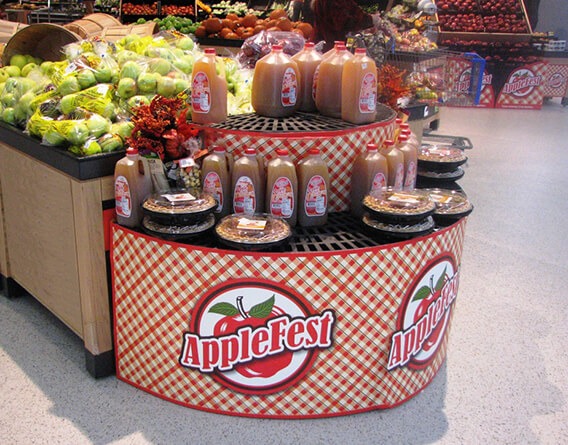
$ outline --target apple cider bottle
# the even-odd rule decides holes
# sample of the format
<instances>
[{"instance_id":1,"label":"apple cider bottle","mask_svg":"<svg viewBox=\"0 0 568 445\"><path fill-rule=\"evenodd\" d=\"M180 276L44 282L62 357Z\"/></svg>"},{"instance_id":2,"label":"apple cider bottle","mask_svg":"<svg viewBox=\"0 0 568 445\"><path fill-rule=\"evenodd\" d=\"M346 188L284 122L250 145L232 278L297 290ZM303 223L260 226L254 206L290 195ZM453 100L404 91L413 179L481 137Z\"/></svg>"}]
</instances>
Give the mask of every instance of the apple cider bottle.
<instances>
[{"instance_id":1,"label":"apple cider bottle","mask_svg":"<svg viewBox=\"0 0 568 445\"><path fill-rule=\"evenodd\" d=\"M328 212L330 183L328 167L322 158L319 149L315 148L309 151L307 156L300 161L297 166L298 184L298 225L303 227L318 226L326 224L328 216Z\"/></svg>"},{"instance_id":2,"label":"apple cider bottle","mask_svg":"<svg viewBox=\"0 0 568 445\"><path fill-rule=\"evenodd\" d=\"M239 214L252 214L264 211L264 184L261 179L259 164L256 155L256 150L252 148L247 148L244 152L244 156L242 156L234 162L232 174L233 212Z\"/></svg>"},{"instance_id":3,"label":"apple cider bottle","mask_svg":"<svg viewBox=\"0 0 568 445\"><path fill-rule=\"evenodd\" d=\"M377 71L375 61L366 55L366 48L356 48L354 56L345 62L343 70L341 89L341 116L342 120L355 124L362 124L374 122L376 117L377 89Z\"/></svg>"},{"instance_id":4,"label":"apple cider bottle","mask_svg":"<svg viewBox=\"0 0 568 445\"><path fill-rule=\"evenodd\" d=\"M403 154L404 166L404 177L403 190L411 190L415 188L417 176L417 151L414 145L412 145L408 139L408 135L403 131L398 138L397 147Z\"/></svg>"},{"instance_id":5,"label":"apple cider bottle","mask_svg":"<svg viewBox=\"0 0 568 445\"><path fill-rule=\"evenodd\" d=\"M273 45L271 52L257 61L254 70L251 94L251 104L256 113L262 116L273 117L283 117L290 116L298 110L300 94L300 75L297 63L284 53L282 45Z\"/></svg>"},{"instance_id":6,"label":"apple cider bottle","mask_svg":"<svg viewBox=\"0 0 568 445\"><path fill-rule=\"evenodd\" d=\"M320 64L315 89L315 101L318 111L323 115L337 118L341 118L342 75L345 62L353 57L344 44L342 45L337 45L334 52L330 57L324 58Z\"/></svg>"},{"instance_id":7,"label":"apple cider bottle","mask_svg":"<svg viewBox=\"0 0 568 445\"><path fill-rule=\"evenodd\" d=\"M393 140L386 140L381 151L383 155L386 158L388 166L388 186L393 188L395 190L402 190L404 179L404 157L402 153L394 144Z\"/></svg>"},{"instance_id":8,"label":"apple cider bottle","mask_svg":"<svg viewBox=\"0 0 568 445\"><path fill-rule=\"evenodd\" d=\"M271 214L272 216L284 219L293 227L297 224L297 215L298 183L296 169L292 160L289 155L288 150L280 148L277 152L277 157L273 159L268 163L267 170L266 195L265 196L267 213Z\"/></svg>"},{"instance_id":9,"label":"apple cider bottle","mask_svg":"<svg viewBox=\"0 0 568 445\"><path fill-rule=\"evenodd\" d=\"M194 122L203 124L218 123L227 119L227 84L224 72L218 74L216 63L216 50L213 48L206 48L202 57L197 60L194 64L192 72L192 87L191 98L192 120Z\"/></svg>"},{"instance_id":10,"label":"apple cider bottle","mask_svg":"<svg viewBox=\"0 0 568 445\"><path fill-rule=\"evenodd\" d=\"M364 197L372 191L383 189L387 187L388 179L388 166L386 158L380 153L376 144L371 143L367 145L366 151L361 153L356 157L352 167L350 200L351 202L351 213L354 217L361 218L363 214L362 202Z\"/></svg>"},{"instance_id":11,"label":"apple cider bottle","mask_svg":"<svg viewBox=\"0 0 568 445\"><path fill-rule=\"evenodd\" d=\"M300 94L299 103L300 101L299 111L312 112L316 111L316 108L313 91L314 76L317 69L322 60L322 56L319 52L315 50L315 46L313 42L306 42L304 46L303 50L294 55L292 58L298 65L300 73Z\"/></svg>"},{"instance_id":12,"label":"apple cider bottle","mask_svg":"<svg viewBox=\"0 0 568 445\"><path fill-rule=\"evenodd\" d=\"M229 163L227 158L225 149L219 146L215 146L212 153L205 157L202 163L202 190L215 198L217 202L217 207L214 212L217 220L231 213L232 204L231 195L231 180L229 167Z\"/></svg>"},{"instance_id":13,"label":"apple cider bottle","mask_svg":"<svg viewBox=\"0 0 568 445\"><path fill-rule=\"evenodd\" d=\"M139 156L138 150L134 148L128 148L126 151L126 156L118 161L115 166L114 178L115 207L117 218L117 222L124 226L134 228L140 225L143 216L141 206L146 198L152 193L152 179L149 171L145 171L143 163Z\"/></svg>"}]
</instances>

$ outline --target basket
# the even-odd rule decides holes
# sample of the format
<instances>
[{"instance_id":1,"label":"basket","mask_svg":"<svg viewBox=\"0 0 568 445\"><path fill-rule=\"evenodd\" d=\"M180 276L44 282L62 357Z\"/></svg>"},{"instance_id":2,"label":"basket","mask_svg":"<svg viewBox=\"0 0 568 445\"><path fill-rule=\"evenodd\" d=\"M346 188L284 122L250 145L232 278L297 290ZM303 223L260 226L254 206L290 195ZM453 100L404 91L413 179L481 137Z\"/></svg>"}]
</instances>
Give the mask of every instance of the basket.
<instances>
[{"instance_id":1,"label":"basket","mask_svg":"<svg viewBox=\"0 0 568 445\"><path fill-rule=\"evenodd\" d=\"M75 33L84 39L97 36L101 36L106 28L120 26L122 25L120 21L114 17L110 15L102 13L95 13L84 16L83 18L64 25L65 28Z\"/></svg>"},{"instance_id":2,"label":"basket","mask_svg":"<svg viewBox=\"0 0 568 445\"><path fill-rule=\"evenodd\" d=\"M151 36L159 31L159 26L155 21L150 21L143 24L135 24L119 26L113 26L105 28L100 36L107 41L111 42L115 42L129 35L137 35L142 37L147 36Z\"/></svg>"},{"instance_id":3,"label":"basket","mask_svg":"<svg viewBox=\"0 0 568 445\"><path fill-rule=\"evenodd\" d=\"M0 43L7 43L14 34L21 29L28 25L22 23L4 20L0 20Z\"/></svg>"},{"instance_id":4,"label":"basket","mask_svg":"<svg viewBox=\"0 0 568 445\"><path fill-rule=\"evenodd\" d=\"M46 23L41 24L32 24L17 31L7 42L2 55L2 63L8 66L11 56L18 54L28 54L46 61L60 61L65 57L61 49L68 44L77 42L81 40L80 36L69 30L59 25Z\"/></svg>"}]
</instances>

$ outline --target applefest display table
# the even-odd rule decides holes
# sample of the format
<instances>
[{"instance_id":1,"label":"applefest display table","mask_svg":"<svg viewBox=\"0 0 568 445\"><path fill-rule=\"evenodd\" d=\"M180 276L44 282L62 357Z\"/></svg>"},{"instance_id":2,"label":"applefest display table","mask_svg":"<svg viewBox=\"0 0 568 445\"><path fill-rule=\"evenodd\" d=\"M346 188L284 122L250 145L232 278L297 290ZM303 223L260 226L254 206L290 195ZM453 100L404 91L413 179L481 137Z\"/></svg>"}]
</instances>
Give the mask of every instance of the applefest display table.
<instances>
[{"instance_id":1,"label":"applefest display table","mask_svg":"<svg viewBox=\"0 0 568 445\"><path fill-rule=\"evenodd\" d=\"M434 377L444 361L458 285L466 218L424 237L383 246L363 232L359 224L347 213L349 180L344 169L371 139L380 145L394 130L394 114L387 114L381 123L347 129L332 129L326 132L271 130L272 124L285 125L291 121L258 119L249 126L239 121L237 128L218 127L217 139L231 151L251 146L265 154L284 146L296 157L318 145L331 171L330 222L321 228L296 228L290 244L272 253L240 251L225 248L210 234L182 243L167 241L113 223L111 255L116 366L117 378L156 396L185 406L218 413L252 417L293 418L337 416L396 406L420 392Z\"/></svg>"}]
</instances>

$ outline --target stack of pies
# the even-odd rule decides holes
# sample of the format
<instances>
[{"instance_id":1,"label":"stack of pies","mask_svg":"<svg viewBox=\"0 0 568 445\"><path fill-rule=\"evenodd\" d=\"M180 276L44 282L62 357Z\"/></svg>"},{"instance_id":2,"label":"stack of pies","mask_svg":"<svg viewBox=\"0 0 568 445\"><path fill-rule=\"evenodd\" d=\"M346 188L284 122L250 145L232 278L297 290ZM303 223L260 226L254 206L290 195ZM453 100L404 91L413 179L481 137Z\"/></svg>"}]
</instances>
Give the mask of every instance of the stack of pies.
<instances>
[{"instance_id":1,"label":"stack of pies","mask_svg":"<svg viewBox=\"0 0 568 445\"><path fill-rule=\"evenodd\" d=\"M283 245L288 242L292 234L292 230L289 224L283 219L275 218L268 214L256 214L252 215L234 214L227 216L220 220L215 229L216 235L220 242L228 247L240 250L262 251L270 250Z\"/></svg>"},{"instance_id":2,"label":"stack of pies","mask_svg":"<svg viewBox=\"0 0 568 445\"><path fill-rule=\"evenodd\" d=\"M434 229L435 223L432 216L436 208L435 202L430 199L429 195L419 190L399 191L389 188L368 194L363 200L363 207L368 212L363 218L363 225L370 234L386 242L404 240L430 233Z\"/></svg>"},{"instance_id":3,"label":"stack of pies","mask_svg":"<svg viewBox=\"0 0 568 445\"><path fill-rule=\"evenodd\" d=\"M212 228L215 224L214 210L217 206L217 202L212 196L195 189L177 189L151 195L142 203L142 209L145 216L142 222L143 229L151 235L170 240L183 240L202 234Z\"/></svg>"},{"instance_id":4,"label":"stack of pies","mask_svg":"<svg viewBox=\"0 0 568 445\"><path fill-rule=\"evenodd\" d=\"M470 214L473 210L473 206L464 192L456 190L452 190L437 188L425 189L423 191L429 195L436 205L436 209L433 215L435 222L440 226L445 226L450 225L462 218Z\"/></svg>"},{"instance_id":5,"label":"stack of pies","mask_svg":"<svg viewBox=\"0 0 568 445\"><path fill-rule=\"evenodd\" d=\"M454 183L464 176L464 171L461 166L467 162L467 157L462 149L449 145L437 145L423 144L418 150L418 162L417 183L424 185L444 185L450 183Z\"/></svg>"}]
</instances>

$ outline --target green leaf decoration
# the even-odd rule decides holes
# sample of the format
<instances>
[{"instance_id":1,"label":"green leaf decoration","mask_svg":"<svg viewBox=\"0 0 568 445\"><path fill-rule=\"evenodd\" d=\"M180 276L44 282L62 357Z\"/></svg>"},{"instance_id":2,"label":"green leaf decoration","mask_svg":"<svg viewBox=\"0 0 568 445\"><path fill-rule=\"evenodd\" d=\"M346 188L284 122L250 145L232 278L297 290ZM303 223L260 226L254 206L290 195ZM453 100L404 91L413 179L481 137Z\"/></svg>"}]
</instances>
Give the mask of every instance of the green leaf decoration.
<instances>
[{"instance_id":1,"label":"green leaf decoration","mask_svg":"<svg viewBox=\"0 0 568 445\"><path fill-rule=\"evenodd\" d=\"M446 276L447 270L447 265L444 269L443 273L440 276L435 286L435 290L438 291L442 289L445 283Z\"/></svg>"},{"instance_id":2,"label":"green leaf decoration","mask_svg":"<svg viewBox=\"0 0 568 445\"><path fill-rule=\"evenodd\" d=\"M270 298L263 302L256 305L252 306L248 314L251 317L263 319L268 317L271 313L274 305L275 299L274 293Z\"/></svg>"},{"instance_id":3,"label":"green leaf decoration","mask_svg":"<svg viewBox=\"0 0 568 445\"><path fill-rule=\"evenodd\" d=\"M413 301L419 301L428 297L431 295L431 291L429 287L427 286L422 286L416 293L413 299Z\"/></svg>"},{"instance_id":4,"label":"green leaf decoration","mask_svg":"<svg viewBox=\"0 0 568 445\"><path fill-rule=\"evenodd\" d=\"M227 316L234 316L239 314L238 308L230 303L223 302L221 302L214 305L210 308L209 312L215 313Z\"/></svg>"}]
</instances>

